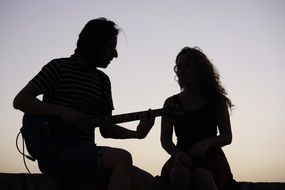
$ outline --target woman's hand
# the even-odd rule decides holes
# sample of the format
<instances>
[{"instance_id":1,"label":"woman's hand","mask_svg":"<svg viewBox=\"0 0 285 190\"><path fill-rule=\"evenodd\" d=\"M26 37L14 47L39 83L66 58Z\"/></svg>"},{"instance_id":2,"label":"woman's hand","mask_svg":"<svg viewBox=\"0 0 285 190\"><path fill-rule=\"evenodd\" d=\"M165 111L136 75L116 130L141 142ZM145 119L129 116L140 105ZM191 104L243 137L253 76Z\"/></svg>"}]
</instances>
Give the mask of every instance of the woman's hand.
<instances>
[{"instance_id":1,"label":"woman's hand","mask_svg":"<svg viewBox=\"0 0 285 190\"><path fill-rule=\"evenodd\" d=\"M143 119L141 119L136 131L137 131L138 137L140 139L145 138L151 129L154 124L155 120L155 118L154 114L152 110L149 110L146 114L146 115L141 118Z\"/></svg>"},{"instance_id":2,"label":"woman's hand","mask_svg":"<svg viewBox=\"0 0 285 190\"><path fill-rule=\"evenodd\" d=\"M181 152L177 153L174 157L174 166L177 165L181 165L189 169L191 168L192 162L191 158L185 153L184 152Z\"/></svg>"}]
</instances>

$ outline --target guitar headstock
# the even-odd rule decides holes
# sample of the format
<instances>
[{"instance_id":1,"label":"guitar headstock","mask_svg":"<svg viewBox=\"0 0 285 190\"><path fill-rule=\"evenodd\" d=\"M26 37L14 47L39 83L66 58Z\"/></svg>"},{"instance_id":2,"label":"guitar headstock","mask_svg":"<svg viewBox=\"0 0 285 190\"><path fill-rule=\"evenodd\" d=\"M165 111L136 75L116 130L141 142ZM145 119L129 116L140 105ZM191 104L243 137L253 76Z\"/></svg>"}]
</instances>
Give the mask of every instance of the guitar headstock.
<instances>
[{"instance_id":1,"label":"guitar headstock","mask_svg":"<svg viewBox=\"0 0 285 190\"><path fill-rule=\"evenodd\" d=\"M163 115L165 116L172 117L176 117L183 116L191 111L191 109L185 106L180 105L176 104L168 104L167 106L163 108Z\"/></svg>"}]
</instances>

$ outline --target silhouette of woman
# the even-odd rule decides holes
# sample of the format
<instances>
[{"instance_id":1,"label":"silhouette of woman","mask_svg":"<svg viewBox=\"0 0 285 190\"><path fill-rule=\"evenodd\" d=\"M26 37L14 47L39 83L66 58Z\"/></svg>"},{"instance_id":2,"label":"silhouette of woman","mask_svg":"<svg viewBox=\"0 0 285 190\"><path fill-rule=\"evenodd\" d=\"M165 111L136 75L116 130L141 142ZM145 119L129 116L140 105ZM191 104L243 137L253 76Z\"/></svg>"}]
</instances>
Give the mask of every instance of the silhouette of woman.
<instances>
[{"instance_id":1,"label":"silhouette of woman","mask_svg":"<svg viewBox=\"0 0 285 190\"><path fill-rule=\"evenodd\" d=\"M234 181L229 164L221 148L222 147L232 142L232 135L231 126L228 109L232 108L232 104L220 82L219 75L212 64L204 53L197 47L192 48L188 47L184 47L179 53L176 58L176 64L174 68L177 77L181 92L166 99L164 107L172 104L176 104L187 107L191 110L184 115L172 118L163 116L161 123L161 144L164 149L171 157L164 165L161 172L162 179L167 181L171 189L179 190L200 189L206 190L223 189L230 183ZM173 130L177 138L177 145L172 140Z\"/></svg>"}]
</instances>

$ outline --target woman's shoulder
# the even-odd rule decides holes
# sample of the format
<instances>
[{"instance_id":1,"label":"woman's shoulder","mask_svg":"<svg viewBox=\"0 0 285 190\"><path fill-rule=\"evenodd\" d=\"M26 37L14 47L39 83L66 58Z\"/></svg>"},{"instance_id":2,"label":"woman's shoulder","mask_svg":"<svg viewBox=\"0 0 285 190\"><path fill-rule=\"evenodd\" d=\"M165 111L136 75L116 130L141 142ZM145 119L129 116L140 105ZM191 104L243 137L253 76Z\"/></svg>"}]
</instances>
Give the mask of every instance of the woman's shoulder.
<instances>
[{"instance_id":1,"label":"woman's shoulder","mask_svg":"<svg viewBox=\"0 0 285 190\"><path fill-rule=\"evenodd\" d=\"M179 100L179 93L174 95L173 95L167 98L166 99L164 103L164 106L173 105L173 104L177 104Z\"/></svg>"},{"instance_id":2,"label":"woman's shoulder","mask_svg":"<svg viewBox=\"0 0 285 190\"><path fill-rule=\"evenodd\" d=\"M210 97L209 96L208 103L212 108L213 108L217 110L222 110L228 107L227 104L227 97L223 95L214 95Z\"/></svg>"}]
</instances>

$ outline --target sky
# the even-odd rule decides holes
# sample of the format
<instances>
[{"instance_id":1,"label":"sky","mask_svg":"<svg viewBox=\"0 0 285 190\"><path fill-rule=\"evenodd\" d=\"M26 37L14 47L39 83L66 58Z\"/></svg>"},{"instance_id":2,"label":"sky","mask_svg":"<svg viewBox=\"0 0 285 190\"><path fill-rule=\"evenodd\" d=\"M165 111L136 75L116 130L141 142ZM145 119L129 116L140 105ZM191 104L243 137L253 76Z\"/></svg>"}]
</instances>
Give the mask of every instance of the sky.
<instances>
[{"instance_id":1,"label":"sky","mask_svg":"<svg viewBox=\"0 0 285 190\"><path fill-rule=\"evenodd\" d=\"M234 177L237 181L270 182L285 182L285 119L284 115L285 103L285 52L285 1L281 0L175 0L146 0L142 1L124 0L84 0L80 1L76 0L0 0L0 83L1 89L0 98L0 155L0 173L26 173L22 158L15 145L16 136L20 129L23 113L13 108L12 103L15 96L26 84L46 63L55 58L66 57L70 56L74 51L79 32L88 21L94 18L105 17L117 23L121 30L118 39L118 58L114 60L108 68L103 70L109 76L112 83L112 90L115 109L114 114L124 113L161 108L166 98L180 91L173 71L174 61L177 54L184 46L199 46L216 67L220 74L222 83L235 106L231 114L231 120L233 135L233 143L223 148L230 164ZM157 117L153 128L144 140L121 140L103 139L96 128L96 143L101 146L110 146L127 149L132 155L134 164L154 175L159 175L162 166L169 156L160 146L160 117ZM32 172L38 173L37 164L33 162L27 161L28 166ZM134 130L138 121L123 124L121 125Z\"/></svg>"}]
</instances>

